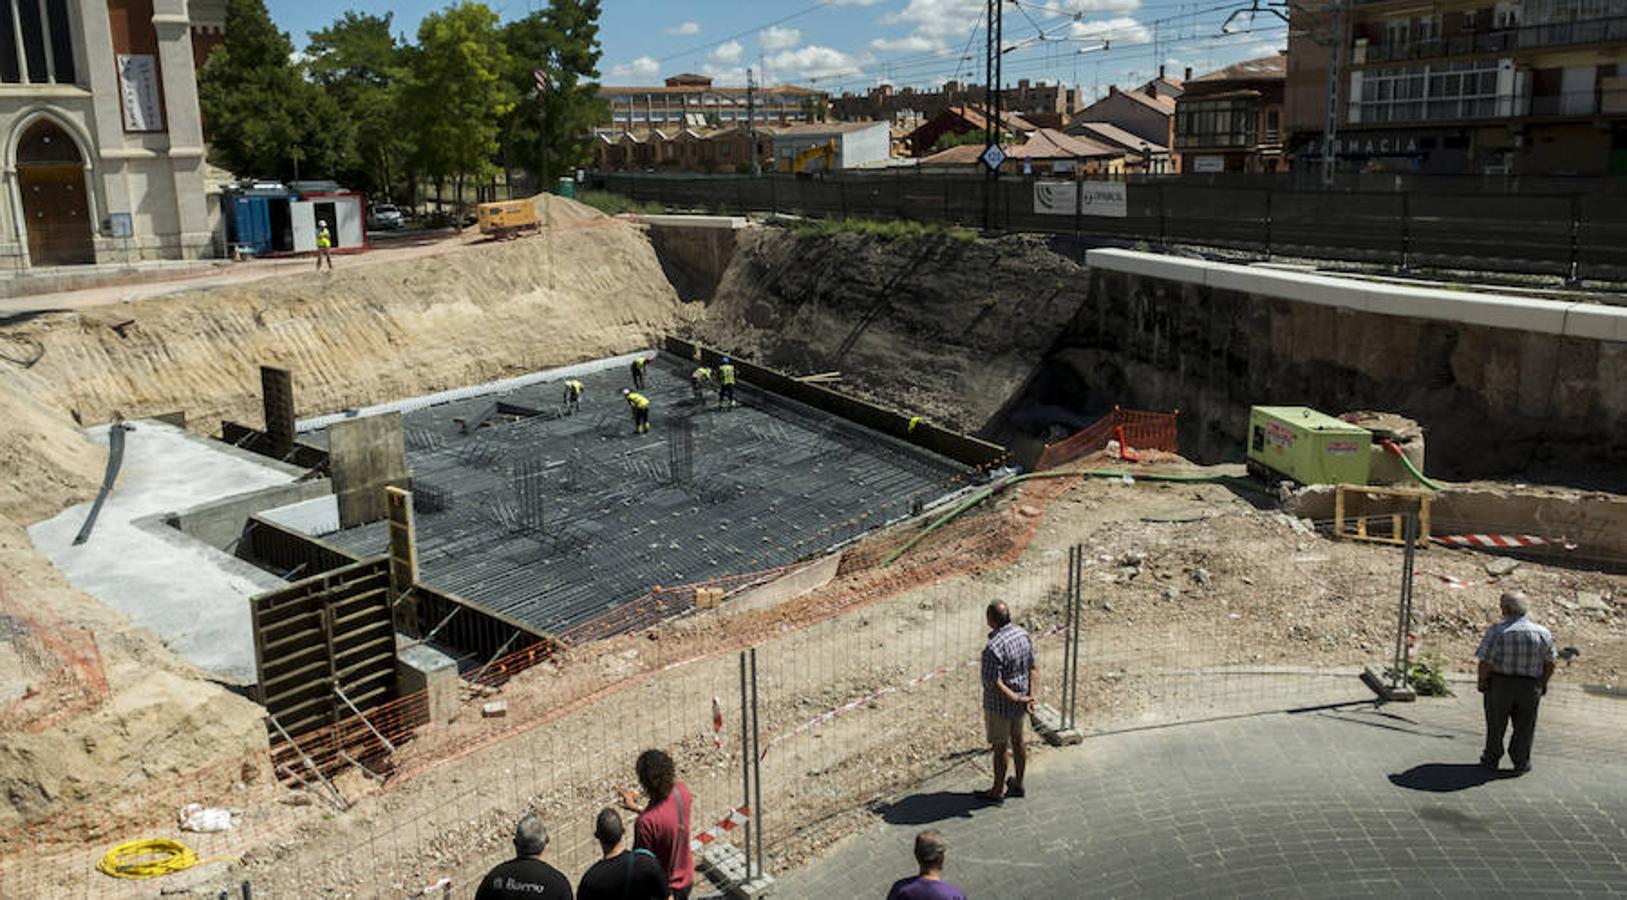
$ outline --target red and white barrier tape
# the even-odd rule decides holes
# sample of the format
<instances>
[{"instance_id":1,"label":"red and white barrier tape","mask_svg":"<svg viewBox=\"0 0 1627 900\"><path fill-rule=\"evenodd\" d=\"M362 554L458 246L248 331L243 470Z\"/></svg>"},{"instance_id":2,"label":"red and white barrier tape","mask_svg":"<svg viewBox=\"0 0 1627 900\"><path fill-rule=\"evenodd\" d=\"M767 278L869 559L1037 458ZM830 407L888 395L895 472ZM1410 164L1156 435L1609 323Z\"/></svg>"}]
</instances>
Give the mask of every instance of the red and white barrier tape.
<instances>
[{"instance_id":1,"label":"red and white barrier tape","mask_svg":"<svg viewBox=\"0 0 1627 900\"><path fill-rule=\"evenodd\" d=\"M1457 589L1465 589L1476 586L1492 586L1498 584L1501 579L1495 578L1490 578L1482 582L1469 581L1449 575L1424 571L1416 571L1414 577L1429 577L1437 579L1450 588Z\"/></svg>"},{"instance_id":2,"label":"red and white barrier tape","mask_svg":"<svg viewBox=\"0 0 1627 900\"><path fill-rule=\"evenodd\" d=\"M1450 546L1502 549L1536 546L1556 545L1568 550L1575 550L1578 545L1563 538L1548 538L1527 534L1462 534L1454 535L1432 536L1431 540L1437 543Z\"/></svg>"},{"instance_id":3,"label":"red and white barrier tape","mask_svg":"<svg viewBox=\"0 0 1627 900\"><path fill-rule=\"evenodd\" d=\"M707 845L719 841L728 833L749 822L751 813L749 806L741 806L730 813L707 830L693 836L690 843L691 853L701 853Z\"/></svg>"}]
</instances>

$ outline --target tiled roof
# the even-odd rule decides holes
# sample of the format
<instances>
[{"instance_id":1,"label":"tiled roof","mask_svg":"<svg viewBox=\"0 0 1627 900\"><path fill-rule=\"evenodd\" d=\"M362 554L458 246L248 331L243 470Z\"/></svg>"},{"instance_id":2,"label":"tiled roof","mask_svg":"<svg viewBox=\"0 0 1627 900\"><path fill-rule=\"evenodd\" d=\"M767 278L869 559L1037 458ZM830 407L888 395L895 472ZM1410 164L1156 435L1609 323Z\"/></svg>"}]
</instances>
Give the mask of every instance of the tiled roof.
<instances>
[{"instance_id":1,"label":"tiled roof","mask_svg":"<svg viewBox=\"0 0 1627 900\"><path fill-rule=\"evenodd\" d=\"M1286 68L1286 54L1280 53L1273 55L1239 62L1216 71L1208 73L1193 79L1193 83L1234 80L1284 79Z\"/></svg>"},{"instance_id":2,"label":"tiled roof","mask_svg":"<svg viewBox=\"0 0 1627 900\"><path fill-rule=\"evenodd\" d=\"M1079 134L1106 144L1137 152L1144 147L1151 153L1167 153L1167 147L1144 139L1115 125L1104 122L1075 122L1069 129L1070 133Z\"/></svg>"},{"instance_id":3,"label":"tiled roof","mask_svg":"<svg viewBox=\"0 0 1627 900\"><path fill-rule=\"evenodd\" d=\"M1109 158L1123 156L1123 151L1089 139L1071 135L1052 129L1037 129L1021 144L1001 145L1009 158L1036 160ZM919 165L926 166L975 165L986 148L981 144L964 144L950 148L922 159Z\"/></svg>"}]
</instances>

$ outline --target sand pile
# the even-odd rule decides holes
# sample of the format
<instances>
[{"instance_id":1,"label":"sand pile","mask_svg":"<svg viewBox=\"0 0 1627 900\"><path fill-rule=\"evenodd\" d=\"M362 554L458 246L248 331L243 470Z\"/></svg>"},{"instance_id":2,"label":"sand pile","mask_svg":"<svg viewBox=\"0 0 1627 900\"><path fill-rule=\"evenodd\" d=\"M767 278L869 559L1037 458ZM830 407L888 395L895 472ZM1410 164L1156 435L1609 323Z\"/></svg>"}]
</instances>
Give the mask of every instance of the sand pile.
<instances>
[{"instance_id":1,"label":"sand pile","mask_svg":"<svg viewBox=\"0 0 1627 900\"><path fill-rule=\"evenodd\" d=\"M529 198L539 221L546 225L562 225L609 218L604 213L574 200L548 193L540 193Z\"/></svg>"}]
</instances>

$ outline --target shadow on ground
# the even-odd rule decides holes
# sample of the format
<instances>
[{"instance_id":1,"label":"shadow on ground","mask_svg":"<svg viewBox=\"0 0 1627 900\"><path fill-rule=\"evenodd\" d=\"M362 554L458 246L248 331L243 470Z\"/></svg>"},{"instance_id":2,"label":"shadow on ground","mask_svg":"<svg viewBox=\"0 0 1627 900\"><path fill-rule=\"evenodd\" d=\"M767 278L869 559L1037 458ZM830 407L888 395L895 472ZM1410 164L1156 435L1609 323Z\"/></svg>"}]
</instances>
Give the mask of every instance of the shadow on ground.
<instances>
[{"instance_id":1,"label":"shadow on ground","mask_svg":"<svg viewBox=\"0 0 1627 900\"><path fill-rule=\"evenodd\" d=\"M1415 766L1403 772L1389 775L1389 781L1397 786L1411 790L1436 793L1449 793L1476 787L1515 774L1488 768L1478 763L1429 763Z\"/></svg>"},{"instance_id":2,"label":"shadow on ground","mask_svg":"<svg viewBox=\"0 0 1627 900\"><path fill-rule=\"evenodd\" d=\"M983 799L971 792L959 791L938 791L933 793L915 794L907 796L894 803L880 806L875 810L885 822L895 825L925 825L953 818L971 818L973 810L997 806L996 802Z\"/></svg>"}]
</instances>

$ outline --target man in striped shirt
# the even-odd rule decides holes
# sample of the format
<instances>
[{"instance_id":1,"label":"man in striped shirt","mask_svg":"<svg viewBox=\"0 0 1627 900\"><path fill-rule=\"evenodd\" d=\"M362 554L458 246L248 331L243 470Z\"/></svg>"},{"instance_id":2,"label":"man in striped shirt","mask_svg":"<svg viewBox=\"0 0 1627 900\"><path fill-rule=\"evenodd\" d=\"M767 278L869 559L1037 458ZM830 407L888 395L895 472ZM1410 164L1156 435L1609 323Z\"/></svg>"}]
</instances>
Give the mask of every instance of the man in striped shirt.
<instances>
[{"instance_id":1,"label":"man in striped shirt","mask_svg":"<svg viewBox=\"0 0 1627 900\"><path fill-rule=\"evenodd\" d=\"M1006 796L1023 797L1026 760L1023 729L1023 720L1034 704L1036 661L1032 639L1024 629L1012 623L1010 611L1003 601L995 601L986 608L986 621L991 631L981 659L986 736L993 753L994 782L992 788L977 795L986 800L999 802ZM1014 771L1011 781L1006 780L1008 746Z\"/></svg>"},{"instance_id":2,"label":"man in striped shirt","mask_svg":"<svg viewBox=\"0 0 1627 900\"><path fill-rule=\"evenodd\" d=\"M1522 591L1508 591L1501 596L1502 621L1489 628L1476 653L1478 661L1477 688L1483 694L1487 736L1480 763L1488 768L1497 769L1504 753L1504 734L1512 720L1513 732L1508 745L1508 754L1518 774L1530 771L1530 756L1540 700L1554 671L1556 652L1550 630L1528 619L1529 600Z\"/></svg>"}]
</instances>

